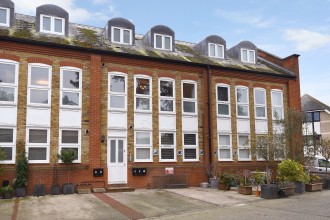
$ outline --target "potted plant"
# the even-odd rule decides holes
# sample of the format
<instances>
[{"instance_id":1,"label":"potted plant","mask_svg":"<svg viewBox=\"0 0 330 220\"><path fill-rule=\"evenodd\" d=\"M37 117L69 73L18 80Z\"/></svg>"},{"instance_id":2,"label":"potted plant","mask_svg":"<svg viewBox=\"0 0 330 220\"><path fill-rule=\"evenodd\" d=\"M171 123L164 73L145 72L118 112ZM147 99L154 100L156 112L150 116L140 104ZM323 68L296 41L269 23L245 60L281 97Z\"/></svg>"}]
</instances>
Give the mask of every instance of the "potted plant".
<instances>
[{"instance_id":1,"label":"potted plant","mask_svg":"<svg viewBox=\"0 0 330 220\"><path fill-rule=\"evenodd\" d=\"M58 157L63 163L68 165L68 182L63 184L63 186L62 190L63 194L73 194L74 192L74 184L72 183L70 183L70 170L71 166L70 165L77 157L76 153L74 150L67 148L69 149L62 149L60 154L58 154Z\"/></svg>"},{"instance_id":2,"label":"potted plant","mask_svg":"<svg viewBox=\"0 0 330 220\"><path fill-rule=\"evenodd\" d=\"M3 199L10 199L14 196L12 195L13 193L13 189L9 184L8 186L4 186L0 189L1 193Z\"/></svg>"},{"instance_id":3,"label":"potted plant","mask_svg":"<svg viewBox=\"0 0 330 220\"><path fill-rule=\"evenodd\" d=\"M252 186L250 176L251 178L251 174L249 170L244 170L243 172L238 174L239 178L240 178L239 185L239 193L245 195L252 195Z\"/></svg>"},{"instance_id":4,"label":"potted plant","mask_svg":"<svg viewBox=\"0 0 330 220\"><path fill-rule=\"evenodd\" d=\"M258 197L260 196L260 192L259 187L263 184L265 183L265 179L263 174L257 170L256 172L252 173L251 178L251 182L257 186L256 192L256 196Z\"/></svg>"},{"instance_id":5,"label":"potted plant","mask_svg":"<svg viewBox=\"0 0 330 220\"><path fill-rule=\"evenodd\" d=\"M219 178L217 176L217 164L215 163L213 164L209 164L205 165L206 172L209 178L210 187L213 188L218 188L219 180Z\"/></svg>"},{"instance_id":6,"label":"potted plant","mask_svg":"<svg viewBox=\"0 0 330 220\"><path fill-rule=\"evenodd\" d=\"M218 189L223 190L230 190L230 187L233 181L235 180L233 175L232 174L224 173L220 175L220 182L218 186Z\"/></svg>"},{"instance_id":7,"label":"potted plant","mask_svg":"<svg viewBox=\"0 0 330 220\"><path fill-rule=\"evenodd\" d=\"M27 179L28 165L28 160L25 152L22 152L18 157L16 163L16 179L15 179L13 184L15 189L15 193L17 197L24 197L26 194Z\"/></svg>"},{"instance_id":8,"label":"potted plant","mask_svg":"<svg viewBox=\"0 0 330 220\"><path fill-rule=\"evenodd\" d=\"M307 193L308 192L321 191L322 189L323 183L319 181L322 179L317 175L313 174L310 174L310 179L309 183L306 183L305 185Z\"/></svg>"}]
</instances>

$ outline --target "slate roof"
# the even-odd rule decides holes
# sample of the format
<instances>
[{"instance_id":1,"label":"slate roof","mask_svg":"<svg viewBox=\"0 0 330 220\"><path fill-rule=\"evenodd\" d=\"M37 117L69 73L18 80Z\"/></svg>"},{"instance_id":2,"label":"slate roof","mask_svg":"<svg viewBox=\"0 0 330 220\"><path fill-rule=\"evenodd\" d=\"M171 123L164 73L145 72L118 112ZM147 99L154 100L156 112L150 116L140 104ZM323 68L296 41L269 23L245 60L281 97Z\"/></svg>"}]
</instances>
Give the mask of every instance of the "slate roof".
<instances>
[{"instance_id":1,"label":"slate roof","mask_svg":"<svg viewBox=\"0 0 330 220\"><path fill-rule=\"evenodd\" d=\"M36 31L35 22L35 17L16 13L15 15L16 19L14 25L10 28L0 27L0 39L4 36L3 38L21 38L39 42L49 42L55 44L69 45L87 48L91 48L104 51L111 51L120 54L131 54L145 57L149 57L170 60L175 60L183 62L199 64L206 64L212 66L244 70L263 74L272 74L287 77L294 77L294 73L278 65L259 57L256 64L244 63L239 60L229 57L226 59L211 58L194 49L195 43L191 43L175 40L175 50L173 51L158 50L144 43L142 34L135 34L135 45L126 45L111 43L104 35L104 28L95 27L73 23L69 23L69 31L68 36L64 36L41 33Z\"/></svg>"},{"instance_id":2,"label":"slate roof","mask_svg":"<svg viewBox=\"0 0 330 220\"><path fill-rule=\"evenodd\" d=\"M311 96L307 94L306 94L301 97L302 109L303 112L312 111L322 111L326 110L330 111L330 107L327 105L318 100Z\"/></svg>"}]
</instances>

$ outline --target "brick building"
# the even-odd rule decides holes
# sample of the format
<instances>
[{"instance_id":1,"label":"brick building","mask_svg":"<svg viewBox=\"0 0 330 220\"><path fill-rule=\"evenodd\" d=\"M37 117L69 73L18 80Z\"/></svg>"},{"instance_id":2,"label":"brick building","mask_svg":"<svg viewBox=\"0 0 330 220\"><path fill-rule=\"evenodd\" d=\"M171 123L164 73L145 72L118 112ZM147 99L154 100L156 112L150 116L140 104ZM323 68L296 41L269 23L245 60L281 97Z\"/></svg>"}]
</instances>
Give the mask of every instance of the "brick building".
<instances>
[{"instance_id":1,"label":"brick building","mask_svg":"<svg viewBox=\"0 0 330 220\"><path fill-rule=\"evenodd\" d=\"M29 16L16 13L14 5L10 0L0 0L0 146L8 154L4 162L5 171L0 180L15 178L14 166L17 153L25 150L29 159L29 170L28 189L31 193L36 180L45 184L47 194L52 183L66 183L66 167L58 160L57 155L62 149L69 148L76 150L77 156L71 169L71 181L76 184L83 182L103 181L107 184L135 187L148 187L154 184L155 177L165 175L165 168L172 168L175 174L187 174L188 186L196 186L207 179L205 165L215 163L219 167L218 172L238 168L264 169L264 162L256 160L244 144L250 137L272 131L274 115L285 117L288 108L301 109L298 58L295 54L283 59L257 48L252 42L244 41L227 50L225 39L212 34L197 44L175 40L175 31L164 25L153 26L145 35L136 34L134 24L123 18L114 18L108 21L105 28L101 28L71 23L69 14L63 9L54 5L43 5L36 8L36 16ZM146 168L146 175L132 175L136 168ZM92 172L97 168L103 168L104 175L96 178Z\"/></svg>"}]
</instances>

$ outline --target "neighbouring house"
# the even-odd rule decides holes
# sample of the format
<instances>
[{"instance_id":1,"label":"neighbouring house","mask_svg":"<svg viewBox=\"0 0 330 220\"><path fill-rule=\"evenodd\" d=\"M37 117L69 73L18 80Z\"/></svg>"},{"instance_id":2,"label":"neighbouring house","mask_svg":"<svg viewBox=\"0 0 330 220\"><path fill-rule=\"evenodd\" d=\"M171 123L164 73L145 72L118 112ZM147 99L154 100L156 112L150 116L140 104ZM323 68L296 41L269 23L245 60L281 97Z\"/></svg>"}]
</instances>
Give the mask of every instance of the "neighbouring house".
<instances>
[{"instance_id":1,"label":"neighbouring house","mask_svg":"<svg viewBox=\"0 0 330 220\"><path fill-rule=\"evenodd\" d=\"M57 6L48 4L37 7L35 16L31 16L15 13L15 5L9 0L0 0L0 147L8 154L4 162L5 171L0 180L15 178L14 167L17 153L26 150L29 161L28 192L32 192L35 183L44 183L48 194L52 182L64 183L66 178L65 166L58 161L57 154L63 149L70 148L76 151L77 157L72 166L70 179L74 184L103 182L110 185L143 188L154 186L158 176L165 176L165 170L170 173L186 175L188 186L196 186L208 179L204 168L208 164L216 164L222 171L233 168L264 169L264 161L257 160L246 145L246 141L257 134L271 133L273 120L285 117L289 108L301 110L298 55L294 54L282 59L259 48L249 41L243 41L228 50L225 39L215 35L208 36L199 43L189 43L176 39L175 31L164 25L153 26L145 35L135 34L135 24L123 18L111 18L104 28L93 27L81 24L71 23L69 13ZM19 141L25 141L25 149L16 146Z\"/></svg>"}]
</instances>

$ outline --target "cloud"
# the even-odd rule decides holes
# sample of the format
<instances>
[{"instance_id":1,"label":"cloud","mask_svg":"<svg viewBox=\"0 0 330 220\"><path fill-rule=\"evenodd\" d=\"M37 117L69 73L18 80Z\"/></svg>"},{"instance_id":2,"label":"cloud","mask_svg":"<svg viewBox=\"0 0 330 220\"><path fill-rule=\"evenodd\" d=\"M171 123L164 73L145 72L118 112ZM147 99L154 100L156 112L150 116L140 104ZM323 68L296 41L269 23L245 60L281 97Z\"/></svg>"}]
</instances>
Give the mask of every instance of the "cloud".
<instances>
[{"instance_id":1,"label":"cloud","mask_svg":"<svg viewBox=\"0 0 330 220\"><path fill-rule=\"evenodd\" d=\"M297 50L302 51L309 51L323 47L330 43L330 35L328 34L323 34L316 32L304 29L286 29L288 30L284 30L283 38L289 41L295 42Z\"/></svg>"},{"instance_id":2,"label":"cloud","mask_svg":"<svg viewBox=\"0 0 330 220\"><path fill-rule=\"evenodd\" d=\"M251 12L231 11L233 12L217 9L215 11L215 16L227 19L234 22L246 24L252 26L259 28L265 28L269 27L273 24L275 20L273 19L266 19L260 16L255 15L255 12Z\"/></svg>"},{"instance_id":3,"label":"cloud","mask_svg":"<svg viewBox=\"0 0 330 220\"><path fill-rule=\"evenodd\" d=\"M93 0L91 1L95 4L102 4L106 2L108 0Z\"/></svg>"}]
</instances>

